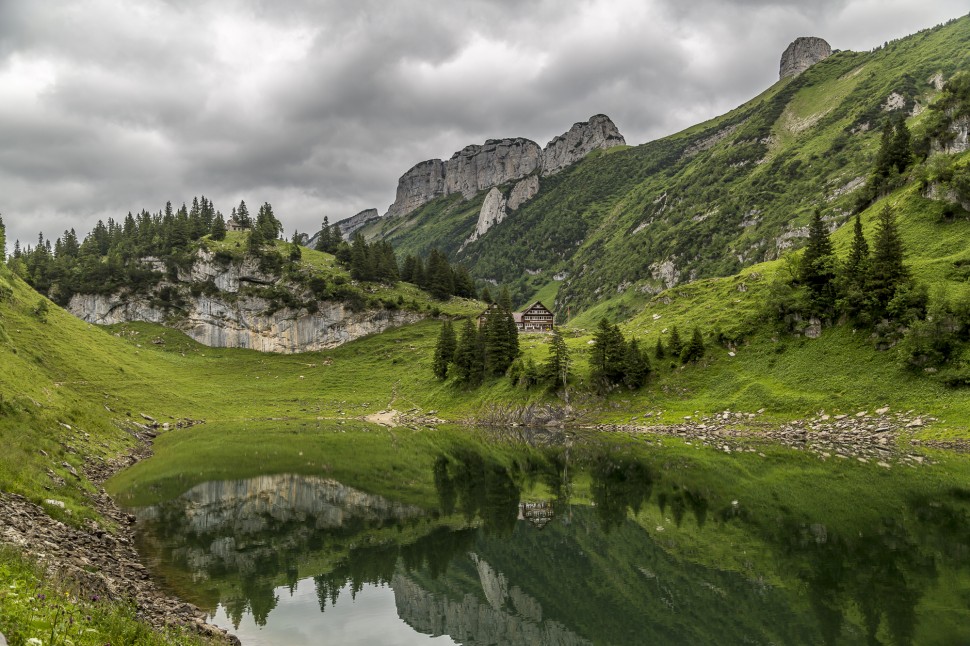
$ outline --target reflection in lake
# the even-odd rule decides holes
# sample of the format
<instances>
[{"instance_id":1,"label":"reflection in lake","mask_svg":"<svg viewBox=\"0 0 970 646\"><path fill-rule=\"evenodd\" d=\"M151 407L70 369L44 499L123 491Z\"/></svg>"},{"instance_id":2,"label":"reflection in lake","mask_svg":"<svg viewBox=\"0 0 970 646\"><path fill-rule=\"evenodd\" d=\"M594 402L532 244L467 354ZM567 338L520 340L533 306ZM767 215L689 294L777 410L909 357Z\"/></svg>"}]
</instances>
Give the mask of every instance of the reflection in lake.
<instances>
[{"instance_id":1,"label":"reflection in lake","mask_svg":"<svg viewBox=\"0 0 970 646\"><path fill-rule=\"evenodd\" d=\"M692 462L685 454L599 440L587 443L551 443L513 460L471 443L428 458L428 479L435 493L426 505L402 504L319 476L279 475L198 484L177 498L137 510L140 549L157 576L181 596L211 611L215 621L236 630L245 643L338 643L421 643L439 635L463 644L903 644L968 642L970 494L943 481L929 486L918 475L874 473L863 465L833 466L831 474L817 471L801 497L797 478L759 481L739 459L706 453L704 462ZM822 504L837 479L853 506ZM806 465L780 463L774 467L801 474ZM911 488L890 479L913 477ZM885 481L872 489L875 476Z\"/></svg>"}]
</instances>

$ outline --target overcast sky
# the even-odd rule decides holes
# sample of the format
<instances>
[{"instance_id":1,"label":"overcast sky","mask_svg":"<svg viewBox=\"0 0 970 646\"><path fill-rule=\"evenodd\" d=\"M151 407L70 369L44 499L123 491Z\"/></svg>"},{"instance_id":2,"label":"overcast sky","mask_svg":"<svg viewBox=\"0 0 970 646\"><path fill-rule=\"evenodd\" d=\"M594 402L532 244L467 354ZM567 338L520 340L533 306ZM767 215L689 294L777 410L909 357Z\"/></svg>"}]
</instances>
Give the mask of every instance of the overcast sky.
<instances>
[{"instance_id":1,"label":"overcast sky","mask_svg":"<svg viewBox=\"0 0 970 646\"><path fill-rule=\"evenodd\" d=\"M966 0L424 0L0 0L0 211L8 230L8 251L14 238L33 243L39 230L53 238L72 226L83 236L99 218L122 219L128 211L160 210L167 199L178 205L204 193L226 214L242 198L251 206L269 200L290 234L295 229L314 232L325 214L333 221L374 206L383 213L393 200L398 176L415 164L494 137L524 136L541 144L595 113L609 114L632 145L675 132L737 106L776 82L781 51L797 36L821 36L837 49L867 50L889 40L967 13Z\"/></svg>"}]
</instances>

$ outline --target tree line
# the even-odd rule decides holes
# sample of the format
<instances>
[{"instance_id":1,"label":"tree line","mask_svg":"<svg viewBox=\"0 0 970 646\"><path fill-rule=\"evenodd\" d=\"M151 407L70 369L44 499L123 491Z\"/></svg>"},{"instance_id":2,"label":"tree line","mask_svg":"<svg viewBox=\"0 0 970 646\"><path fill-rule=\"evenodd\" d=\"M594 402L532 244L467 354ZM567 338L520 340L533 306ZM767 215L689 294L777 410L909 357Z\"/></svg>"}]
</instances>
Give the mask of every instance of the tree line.
<instances>
[{"instance_id":1,"label":"tree line","mask_svg":"<svg viewBox=\"0 0 970 646\"><path fill-rule=\"evenodd\" d=\"M452 377L457 385L472 388L479 386L489 377L507 376L514 385L526 388L544 384L554 389L565 387L574 373L569 349L559 329L555 327L550 335L546 360L538 364L534 358L520 356L518 334L507 289L503 289L501 297L484 312L477 327L471 319L466 319L458 331L451 320L443 320L435 348L432 363L432 372L436 378L443 381ZM596 391L604 393L621 386L634 390L645 386L653 370L649 354L636 338L626 339L619 327L604 318L599 323L593 339L589 365L590 382ZM705 344L699 328L695 328L688 342L681 342L678 330L674 327L666 346L659 337L654 353L658 361L670 356L684 363L699 361L705 355Z\"/></svg>"}]
</instances>

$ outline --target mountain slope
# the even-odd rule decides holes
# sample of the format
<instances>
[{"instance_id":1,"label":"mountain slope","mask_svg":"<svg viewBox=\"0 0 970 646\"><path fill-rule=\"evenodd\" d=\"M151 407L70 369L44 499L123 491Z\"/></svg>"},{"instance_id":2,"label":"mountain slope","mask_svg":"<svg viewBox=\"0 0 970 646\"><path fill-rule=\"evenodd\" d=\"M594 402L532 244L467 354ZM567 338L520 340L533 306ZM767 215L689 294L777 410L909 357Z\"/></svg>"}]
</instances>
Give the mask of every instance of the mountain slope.
<instances>
[{"instance_id":1,"label":"mountain slope","mask_svg":"<svg viewBox=\"0 0 970 646\"><path fill-rule=\"evenodd\" d=\"M783 79L753 100L723 116L664 139L631 148L597 151L543 183L537 195L475 242L461 246L474 227L484 194L465 200L453 195L430 202L401 219L376 221L364 229L365 235L389 239L401 253L419 253L436 246L467 264L476 278L513 285L516 298L523 301L554 278L564 279L555 307L559 313L581 311L631 288L649 294L693 279L729 275L746 266L779 257L786 249L799 245L812 210L818 205L832 227L843 223L853 210L877 152L883 124L903 113L919 139L922 110L938 92L941 81L970 65L970 16L863 53L840 51L796 77Z\"/></svg>"}]
</instances>

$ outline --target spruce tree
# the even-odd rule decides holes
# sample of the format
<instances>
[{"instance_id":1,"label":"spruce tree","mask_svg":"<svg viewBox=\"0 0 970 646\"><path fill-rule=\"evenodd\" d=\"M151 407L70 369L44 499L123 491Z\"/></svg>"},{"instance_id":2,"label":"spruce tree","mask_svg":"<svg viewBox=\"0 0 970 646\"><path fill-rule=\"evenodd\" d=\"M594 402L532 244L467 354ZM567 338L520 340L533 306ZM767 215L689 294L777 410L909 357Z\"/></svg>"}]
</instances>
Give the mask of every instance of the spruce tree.
<instances>
[{"instance_id":1,"label":"spruce tree","mask_svg":"<svg viewBox=\"0 0 970 646\"><path fill-rule=\"evenodd\" d=\"M864 310L867 297L866 288L870 266L870 258L869 247L863 231L861 216L857 213L854 224L853 238L849 254L841 269L840 281L840 309L849 316L858 317Z\"/></svg>"},{"instance_id":2,"label":"spruce tree","mask_svg":"<svg viewBox=\"0 0 970 646\"><path fill-rule=\"evenodd\" d=\"M446 379L449 364L454 360L457 346L457 340L451 320L444 320L435 349L432 366L433 374L440 380Z\"/></svg>"},{"instance_id":3,"label":"spruce tree","mask_svg":"<svg viewBox=\"0 0 970 646\"><path fill-rule=\"evenodd\" d=\"M808 242L798 264L798 283L807 287L809 292L812 314L823 315L830 313L835 301L834 280L836 276L833 249L826 226L822 220L821 211L816 207L809 228Z\"/></svg>"},{"instance_id":4,"label":"spruce tree","mask_svg":"<svg viewBox=\"0 0 970 646\"><path fill-rule=\"evenodd\" d=\"M625 360L623 381L630 389L637 389L643 386L646 382L651 370L650 362L645 352L640 349L637 339L632 339L627 345Z\"/></svg>"},{"instance_id":5,"label":"spruce tree","mask_svg":"<svg viewBox=\"0 0 970 646\"><path fill-rule=\"evenodd\" d=\"M399 271L400 280L404 282L415 283L416 265L416 258L412 255L407 255L404 260Z\"/></svg>"},{"instance_id":6,"label":"spruce tree","mask_svg":"<svg viewBox=\"0 0 970 646\"><path fill-rule=\"evenodd\" d=\"M236 209L235 216L236 221L242 226L246 228L252 227L252 220L244 200L242 200Z\"/></svg>"},{"instance_id":7,"label":"spruce tree","mask_svg":"<svg viewBox=\"0 0 970 646\"><path fill-rule=\"evenodd\" d=\"M896 294L897 290L909 280L909 272L903 262L904 254L902 241L892 212L887 203L879 213L869 276L868 292L873 308L872 314L877 318L886 316L889 303Z\"/></svg>"},{"instance_id":8,"label":"spruce tree","mask_svg":"<svg viewBox=\"0 0 970 646\"><path fill-rule=\"evenodd\" d=\"M213 221L210 233L212 239L217 241L225 239L227 232L226 224L221 213L218 213Z\"/></svg>"},{"instance_id":9,"label":"spruce tree","mask_svg":"<svg viewBox=\"0 0 970 646\"><path fill-rule=\"evenodd\" d=\"M699 328L695 326L690 340L687 345L683 348L680 358L682 363L695 362L700 360L705 355L705 347L702 335Z\"/></svg>"},{"instance_id":10,"label":"spruce tree","mask_svg":"<svg viewBox=\"0 0 970 646\"><path fill-rule=\"evenodd\" d=\"M331 230L328 218L328 216L325 216L315 244L315 250L323 252L332 253L333 251L333 241L331 235Z\"/></svg>"},{"instance_id":11,"label":"spruce tree","mask_svg":"<svg viewBox=\"0 0 970 646\"><path fill-rule=\"evenodd\" d=\"M656 360L660 360L665 359L666 354L662 339L659 335L657 341L654 354Z\"/></svg>"},{"instance_id":12,"label":"spruce tree","mask_svg":"<svg viewBox=\"0 0 970 646\"><path fill-rule=\"evenodd\" d=\"M544 371L546 375L551 381L554 387L566 386L570 372L569 350L559 329L554 327L552 333L552 337L549 344L549 354L546 362L544 366Z\"/></svg>"},{"instance_id":13,"label":"spruce tree","mask_svg":"<svg viewBox=\"0 0 970 646\"><path fill-rule=\"evenodd\" d=\"M6 251L5 247L6 241L6 235L5 226L2 219L2 215L0 215L0 265L5 264L6 260Z\"/></svg>"},{"instance_id":14,"label":"spruce tree","mask_svg":"<svg viewBox=\"0 0 970 646\"><path fill-rule=\"evenodd\" d=\"M470 319L466 319L456 348L454 361L458 382L468 386L474 386L481 383L484 367L484 363L481 353L481 345L479 341L479 333Z\"/></svg>"},{"instance_id":15,"label":"spruce tree","mask_svg":"<svg viewBox=\"0 0 970 646\"><path fill-rule=\"evenodd\" d=\"M443 253L436 249L432 249L429 255L426 267L425 281L427 286L427 290L437 299L442 300L448 299L454 292L454 276L451 267Z\"/></svg>"},{"instance_id":16,"label":"spruce tree","mask_svg":"<svg viewBox=\"0 0 970 646\"><path fill-rule=\"evenodd\" d=\"M677 326L673 326L669 340L667 344L667 349L670 355L675 359L679 357L683 349L682 340L681 340Z\"/></svg>"},{"instance_id":17,"label":"spruce tree","mask_svg":"<svg viewBox=\"0 0 970 646\"><path fill-rule=\"evenodd\" d=\"M597 326L597 330L594 334L594 346L592 350L591 363L593 368L592 379L603 385L608 385L620 383L624 375L624 366L626 359L626 343L617 325L612 325L603 317Z\"/></svg>"}]
</instances>

